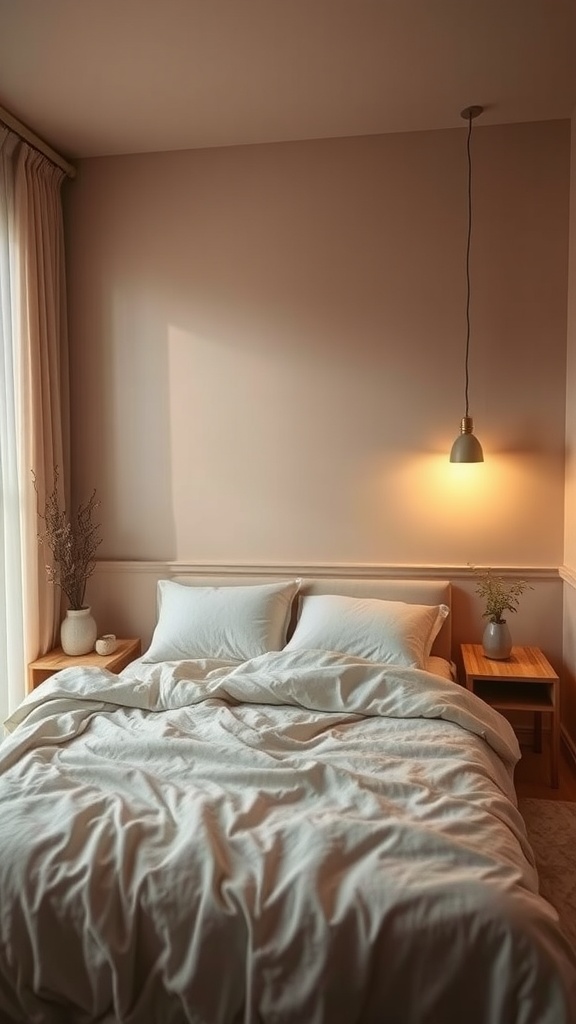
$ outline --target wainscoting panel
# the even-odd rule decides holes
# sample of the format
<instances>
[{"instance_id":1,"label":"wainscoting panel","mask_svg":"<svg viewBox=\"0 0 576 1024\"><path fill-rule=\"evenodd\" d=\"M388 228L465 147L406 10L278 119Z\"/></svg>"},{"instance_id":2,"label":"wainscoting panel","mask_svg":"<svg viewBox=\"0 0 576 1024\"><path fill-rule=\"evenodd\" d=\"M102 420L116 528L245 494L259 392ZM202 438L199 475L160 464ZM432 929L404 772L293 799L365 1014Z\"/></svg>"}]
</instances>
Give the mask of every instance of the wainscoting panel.
<instances>
[{"instance_id":1,"label":"wainscoting panel","mask_svg":"<svg viewBox=\"0 0 576 1024\"><path fill-rule=\"evenodd\" d=\"M484 626L483 609L475 592L475 580L469 568L460 566L345 564L213 564L149 561L100 561L88 585L87 596L97 622L99 634L113 632L120 636L140 636L144 650L150 641L156 619L156 586L159 579L191 575L212 576L220 583L240 577L251 583L268 582L272 579L302 577L315 578L416 579L451 580L453 592L452 626L453 658L459 666L459 645L463 642L480 642ZM527 579L532 589L522 595L519 612L508 618L515 644L534 644L540 646L559 673L562 666L562 623L563 585L557 567L492 567L504 577Z\"/></svg>"}]
</instances>

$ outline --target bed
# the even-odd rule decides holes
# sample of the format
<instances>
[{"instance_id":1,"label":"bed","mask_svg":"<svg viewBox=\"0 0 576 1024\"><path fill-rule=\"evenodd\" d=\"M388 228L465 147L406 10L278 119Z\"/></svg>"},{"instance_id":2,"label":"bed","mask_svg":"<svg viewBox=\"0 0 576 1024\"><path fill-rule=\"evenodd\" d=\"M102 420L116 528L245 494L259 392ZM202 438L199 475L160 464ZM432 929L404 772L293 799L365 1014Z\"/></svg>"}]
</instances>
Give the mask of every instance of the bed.
<instances>
[{"instance_id":1,"label":"bed","mask_svg":"<svg viewBox=\"0 0 576 1024\"><path fill-rule=\"evenodd\" d=\"M118 676L93 668L66 668L34 690L6 723L7 734L0 746L0 1021L33 1024L184 1024L566 1024L576 1022L576 960L551 906L539 896L534 860L514 794L513 773L520 752L512 729L500 715L454 681L450 657L450 585L444 582L333 579L260 581L209 577L159 581L157 626L146 654Z\"/></svg>"}]
</instances>

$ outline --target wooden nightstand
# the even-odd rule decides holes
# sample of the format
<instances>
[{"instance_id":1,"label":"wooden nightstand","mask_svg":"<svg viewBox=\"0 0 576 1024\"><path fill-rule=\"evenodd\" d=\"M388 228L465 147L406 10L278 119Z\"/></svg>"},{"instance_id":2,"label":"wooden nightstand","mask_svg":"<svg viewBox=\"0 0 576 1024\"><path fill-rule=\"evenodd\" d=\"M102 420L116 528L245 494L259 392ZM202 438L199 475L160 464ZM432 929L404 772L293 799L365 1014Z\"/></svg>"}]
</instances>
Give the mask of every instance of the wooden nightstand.
<instances>
[{"instance_id":1,"label":"wooden nightstand","mask_svg":"<svg viewBox=\"0 0 576 1024\"><path fill-rule=\"evenodd\" d=\"M98 655L93 651L83 656L69 656L63 653L61 647L57 647L44 655L28 665L28 689L31 690L61 669L77 666L85 667L90 666L102 668L114 673L119 672L141 654L141 642L139 638L118 639L118 645L113 654L106 656Z\"/></svg>"},{"instance_id":2,"label":"wooden nightstand","mask_svg":"<svg viewBox=\"0 0 576 1024\"><path fill-rule=\"evenodd\" d=\"M466 680L466 687L499 711L529 711L535 713L534 749L540 752L542 743L542 714L549 714L551 718L551 786L557 788L559 784L560 721L559 694L559 678L538 647L513 647L511 657L505 660L494 660L484 657L482 645L464 644L461 648Z\"/></svg>"}]
</instances>

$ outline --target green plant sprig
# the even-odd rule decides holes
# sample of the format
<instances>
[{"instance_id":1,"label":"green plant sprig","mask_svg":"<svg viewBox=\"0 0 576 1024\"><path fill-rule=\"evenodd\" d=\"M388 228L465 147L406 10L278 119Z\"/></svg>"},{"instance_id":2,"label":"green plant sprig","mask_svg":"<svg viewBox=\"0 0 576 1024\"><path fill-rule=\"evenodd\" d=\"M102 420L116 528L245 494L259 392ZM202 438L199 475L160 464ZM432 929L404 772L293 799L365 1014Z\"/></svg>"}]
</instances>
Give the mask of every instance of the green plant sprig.
<instances>
[{"instance_id":1,"label":"green plant sprig","mask_svg":"<svg viewBox=\"0 0 576 1024\"><path fill-rule=\"evenodd\" d=\"M485 610L482 615L495 623L502 623L506 621L503 617L503 612L517 613L520 598L527 589L534 589L527 581L521 580L506 582L503 577L494 574L491 568L481 570L471 565L470 567L478 579L475 592L485 601Z\"/></svg>"},{"instance_id":2,"label":"green plant sprig","mask_svg":"<svg viewBox=\"0 0 576 1024\"><path fill-rule=\"evenodd\" d=\"M93 522L94 511L101 505L94 490L86 503L80 504L73 516L68 516L66 509L60 507L58 491L59 471L55 466L52 492L46 497L43 513L38 508L38 515L45 525L44 531L38 534L39 543L47 545L52 554L52 563L45 566L48 581L61 588L67 598L71 609L76 610L83 608L87 581L96 568L95 553L102 540L98 533L100 525ZM39 495L36 476L33 471L32 476L37 499Z\"/></svg>"}]
</instances>

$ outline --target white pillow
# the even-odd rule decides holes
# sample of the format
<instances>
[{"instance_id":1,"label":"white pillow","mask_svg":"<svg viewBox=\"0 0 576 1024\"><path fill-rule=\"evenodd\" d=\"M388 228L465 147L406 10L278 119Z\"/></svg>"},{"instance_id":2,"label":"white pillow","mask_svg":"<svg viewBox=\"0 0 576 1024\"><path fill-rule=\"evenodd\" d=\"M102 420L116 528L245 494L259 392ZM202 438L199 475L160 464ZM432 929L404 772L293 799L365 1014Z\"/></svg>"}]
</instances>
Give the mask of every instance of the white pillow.
<instances>
[{"instance_id":1,"label":"white pillow","mask_svg":"<svg viewBox=\"0 0 576 1024\"><path fill-rule=\"evenodd\" d=\"M285 649L290 650L320 649L342 653L382 663L411 667L424 668L434 640L449 612L447 605L418 605L378 599L330 595L309 595L302 598L299 618L293 635Z\"/></svg>"},{"instance_id":2,"label":"white pillow","mask_svg":"<svg viewBox=\"0 0 576 1024\"><path fill-rule=\"evenodd\" d=\"M243 661L273 650L281 650L285 643L292 602L299 589L300 580L260 585L217 587L201 587L189 586L161 579L158 583L158 620L150 646L142 660L152 662L192 659L216 659Z\"/></svg>"},{"instance_id":3,"label":"white pillow","mask_svg":"<svg viewBox=\"0 0 576 1024\"><path fill-rule=\"evenodd\" d=\"M426 660L424 666L425 670L433 674L441 676L453 682L457 682L457 669L455 663L449 661L442 657L430 655Z\"/></svg>"}]
</instances>

